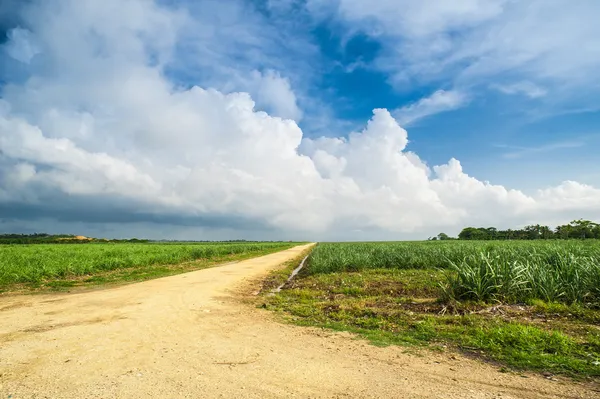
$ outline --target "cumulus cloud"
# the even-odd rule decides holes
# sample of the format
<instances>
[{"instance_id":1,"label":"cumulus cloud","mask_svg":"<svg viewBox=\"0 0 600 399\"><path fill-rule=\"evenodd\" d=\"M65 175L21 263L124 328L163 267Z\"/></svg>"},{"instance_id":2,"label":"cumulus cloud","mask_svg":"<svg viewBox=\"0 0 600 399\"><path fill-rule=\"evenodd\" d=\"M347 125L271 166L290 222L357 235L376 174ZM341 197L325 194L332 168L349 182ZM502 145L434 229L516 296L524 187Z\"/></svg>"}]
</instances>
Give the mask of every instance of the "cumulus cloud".
<instances>
[{"instance_id":1,"label":"cumulus cloud","mask_svg":"<svg viewBox=\"0 0 600 399\"><path fill-rule=\"evenodd\" d=\"M302 117L302 112L297 103L297 99L295 94L291 87L289 79L283 77L277 72L272 70L268 70L263 73L255 70L247 77L239 79L238 88L251 93L255 93L253 97L256 103L257 107L267 111L272 115L281 117L287 119L292 119L298 122Z\"/></svg>"},{"instance_id":2,"label":"cumulus cloud","mask_svg":"<svg viewBox=\"0 0 600 399\"><path fill-rule=\"evenodd\" d=\"M306 138L294 119L300 115L285 79L275 71L254 74L248 83L281 100L269 106L278 107L272 114L260 110L252 96L244 92L227 93L197 86L181 87L167 73L186 12L143 0L87 2L60 0L61 7L53 7L55 2L34 3L22 16L28 21L28 36L40 49L27 68L28 79L5 85L0 102L0 215L4 226L14 226L20 220L43 223L57 219L60 226L91 223L125 231L152 223L166 226L162 234L181 238L181 231L194 235L193 226L210 231L258 231L256 238L289 237L291 231L316 237L347 238L352 230L363 239L430 235L446 228L451 232L466 224L493 224L504 226L558 218L599 216L600 190L572 182L529 195L475 179L464 172L458 159L432 168L408 149L408 134L387 109L377 109L364 129L341 137ZM458 93L439 92L403 110L414 119L460 104Z\"/></svg>"}]
</instances>

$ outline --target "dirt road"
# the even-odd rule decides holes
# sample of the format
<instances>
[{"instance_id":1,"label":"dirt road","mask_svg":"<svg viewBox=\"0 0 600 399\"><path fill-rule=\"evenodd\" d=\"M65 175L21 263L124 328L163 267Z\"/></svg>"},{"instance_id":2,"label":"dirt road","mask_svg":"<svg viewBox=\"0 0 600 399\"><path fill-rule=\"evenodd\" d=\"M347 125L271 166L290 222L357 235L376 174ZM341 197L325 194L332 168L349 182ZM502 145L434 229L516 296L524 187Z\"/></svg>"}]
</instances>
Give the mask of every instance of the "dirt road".
<instances>
[{"instance_id":1,"label":"dirt road","mask_svg":"<svg viewBox=\"0 0 600 399\"><path fill-rule=\"evenodd\" d=\"M350 335L280 324L268 312L243 303L239 298L268 271L300 253L305 248L297 247L286 251L229 265L105 290L59 295L0 297L0 398L276 398L283 397L318 398L598 398L600 394L587 387L563 381L551 381L532 374L525 378L518 375L500 373L496 367L450 354L417 356L406 354L401 347L377 348Z\"/></svg>"}]
</instances>

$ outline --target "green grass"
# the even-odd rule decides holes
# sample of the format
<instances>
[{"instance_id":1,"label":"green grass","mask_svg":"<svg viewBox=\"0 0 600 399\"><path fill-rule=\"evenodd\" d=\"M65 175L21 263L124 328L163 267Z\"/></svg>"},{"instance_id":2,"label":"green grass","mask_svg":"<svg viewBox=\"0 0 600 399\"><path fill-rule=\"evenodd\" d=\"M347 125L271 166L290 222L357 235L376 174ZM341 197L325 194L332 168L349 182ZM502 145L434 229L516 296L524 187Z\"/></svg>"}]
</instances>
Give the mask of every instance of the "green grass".
<instances>
[{"instance_id":1,"label":"green grass","mask_svg":"<svg viewBox=\"0 0 600 399\"><path fill-rule=\"evenodd\" d=\"M104 244L46 244L24 245L0 245L0 290L5 291L23 288L38 288L65 289L81 285L95 285L125 281L139 281L211 266L217 263L243 259L275 252L289 248L298 244L292 243L239 243L201 243L179 244L168 243Z\"/></svg>"},{"instance_id":2,"label":"green grass","mask_svg":"<svg viewBox=\"0 0 600 399\"><path fill-rule=\"evenodd\" d=\"M567 375L577 378L600 378L600 312L593 296L579 291L593 288L582 284L566 288L578 293L573 296L546 296L536 293L532 285L510 280L519 272L510 268L529 262L565 284L570 277L577 281L587 272L576 259L598 259L598 242L554 242L492 243L487 242L413 243L360 243L320 244L313 250L305 270L278 295L262 297L262 307L281 312L295 324L318 326L357 333L378 345L398 344L432 348L451 348L518 370L534 370ZM461 270L452 266L483 254L485 267L476 270L482 280L460 281ZM472 292L468 295L458 292L448 294L449 288L457 279ZM496 289L488 295L481 294L489 285ZM477 285L481 285L480 296L475 294ZM574 268L576 272L564 271L567 267ZM485 285L486 278L492 280L493 284ZM524 291L528 295L518 295L518 290Z\"/></svg>"}]
</instances>

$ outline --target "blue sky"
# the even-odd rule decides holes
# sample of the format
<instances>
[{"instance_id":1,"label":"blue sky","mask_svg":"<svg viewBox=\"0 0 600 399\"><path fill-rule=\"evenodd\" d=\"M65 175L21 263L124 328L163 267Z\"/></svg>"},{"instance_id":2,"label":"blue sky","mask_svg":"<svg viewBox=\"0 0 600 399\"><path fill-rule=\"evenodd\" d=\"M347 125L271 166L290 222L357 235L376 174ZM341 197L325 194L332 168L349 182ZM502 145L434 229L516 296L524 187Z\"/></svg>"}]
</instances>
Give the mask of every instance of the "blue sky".
<instances>
[{"instance_id":1,"label":"blue sky","mask_svg":"<svg viewBox=\"0 0 600 399\"><path fill-rule=\"evenodd\" d=\"M598 185L600 181L600 174L594 170L597 165L596 152L600 145L600 113L594 99L598 89L597 84L591 81L584 83L576 97L557 101L547 98L555 95L552 86L539 89L547 92L533 98L523 95L504 93L492 87L507 84L505 74L496 74L488 77L485 82L469 89L470 100L455 110L434 114L410 125L411 148L430 164L444 163L451 157L459 158L472 176L522 189L557 184L567 179ZM323 64L325 70L318 82L320 94L324 102L331 106L335 118L359 124L368 118L373 108L395 109L415 103L439 89L450 90L461 71L434 78L432 82L406 82L396 89L390 81L391 74L376 67L374 63L384 50L386 43L331 19L300 26L296 35L303 36L308 31L309 38L319 49L315 64ZM524 66L509 71L512 82L531 81L532 77ZM550 84L559 86L570 82L567 77ZM302 124L308 134L312 134L310 122ZM448 33L457 36L467 33L461 29ZM590 12L600 10L593 7Z\"/></svg>"},{"instance_id":2,"label":"blue sky","mask_svg":"<svg viewBox=\"0 0 600 399\"><path fill-rule=\"evenodd\" d=\"M513 227L531 223L564 223L573 218L600 218L600 175L596 153L600 145L600 88L599 5L596 1L430 0L381 0L376 3L360 0L170 0L142 1L10 0L0 4L0 173L0 201L5 205L0 220L3 230L75 230L92 234L200 238L242 236L258 238L371 239L418 238L475 224ZM91 211L71 209L79 202L93 204Z\"/></svg>"},{"instance_id":3,"label":"blue sky","mask_svg":"<svg viewBox=\"0 0 600 399\"><path fill-rule=\"evenodd\" d=\"M381 68L382 59L389 57L390 47L408 46L419 40L407 36L386 34L384 22L377 22L377 15L364 16L380 26L381 32L371 35L368 28L350 24L333 11L324 15L310 11L310 2L257 0L238 4L245 14L268 31L286 38L282 41L270 39L255 46L264 51L255 58L248 57L242 47L230 57L241 68L262 70L278 65L281 73L291 79L306 115L299 122L307 137L344 135L353 128L359 129L375 108L395 109L411 105L439 90L463 89L469 99L452 110L432 114L408 125L411 143L409 147L431 165L442 163L453 157L460 159L474 177L525 190L558 184L568 179L596 185L600 184L600 174L594 171L594 150L600 143L600 113L595 102L598 87L595 74L570 79L569 73L580 74L580 63L565 60L567 71L552 79L539 79L531 70L536 58L514 68L495 71L467 82L462 76L470 66L468 59L453 67L425 77L412 76L400 83L393 82L398 70ZM456 37L467 36L486 29L486 25L519 26L519 22L508 18L519 15L518 5L510 2L486 2L503 4L508 10L489 20L482 18L481 25L458 27L434 33ZM571 14L600 12L594 2L582 2L588 5ZM592 43L596 29L583 23L582 32L589 31L588 40ZM201 79L185 76L191 85L211 81L211 76ZM539 52L555 50L559 58L566 44L560 43L555 49L542 47ZM401 64L414 62L398 53L393 63ZM593 60L598 58L598 48L592 48L588 57ZM545 8L543 2L533 2L529 8ZM325 8L335 9L337 2L326 2ZM561 7L545 7L554 12L561 13ZM548 57L549 61L540 60L541 68L555 58ZM198 13L214 5L198 6ZM580 39L579 33L573 33L573 39ZM546 27L542 26L538 34L542 35ZM426 12L436 13L435 6ZM558 23L561 19L559 15L554 15Z\"/></svg>"}]
</instances>

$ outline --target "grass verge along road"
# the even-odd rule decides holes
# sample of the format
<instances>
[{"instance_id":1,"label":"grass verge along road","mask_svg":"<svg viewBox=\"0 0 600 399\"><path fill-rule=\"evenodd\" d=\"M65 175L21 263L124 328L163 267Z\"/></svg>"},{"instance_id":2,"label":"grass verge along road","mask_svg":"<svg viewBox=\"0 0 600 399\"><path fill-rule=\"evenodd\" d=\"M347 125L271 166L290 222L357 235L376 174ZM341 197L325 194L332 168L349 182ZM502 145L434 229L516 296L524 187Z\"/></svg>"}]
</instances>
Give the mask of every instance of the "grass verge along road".
<instances>
[{"instance_id":1,"label":"grass verge along road","mask_svg":"<svg viewBox=\"0 0 600 399\"><path fill-rule=\"evenodd\" d=\"M501 370L535 370L549 375L561 374L576 378L598 379L600 375L600 284L600 242L592 240L588 242L490 242L364 243L323 243L316 246L299 275L277 295L264 295L263 306L273 310L283 311L296 324L316 326L358 333L379 345L397 344L427 347L440 350L454 348L465 354L497 362ZM290 264L287 273L296 265Z\"/></svg>"}]
</instances>

